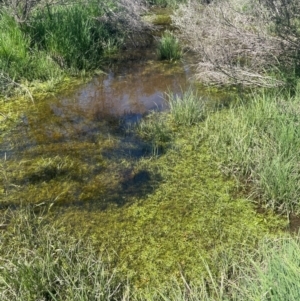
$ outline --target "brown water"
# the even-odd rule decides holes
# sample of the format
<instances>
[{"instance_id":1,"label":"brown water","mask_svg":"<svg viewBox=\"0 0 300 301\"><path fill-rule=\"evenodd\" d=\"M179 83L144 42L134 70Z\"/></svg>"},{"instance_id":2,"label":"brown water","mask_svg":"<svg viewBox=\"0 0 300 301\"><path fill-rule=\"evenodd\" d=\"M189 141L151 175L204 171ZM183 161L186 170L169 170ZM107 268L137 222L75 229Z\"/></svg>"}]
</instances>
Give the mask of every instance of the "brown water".
<instances>
[{"instance_id":1,"label":"brown water","mask_svg":"<svg viewBox=\"0 0 300 301\"><path fill-rule=\"evenodd\" d=\"M162 111L168 108L165 100L166 92L179 94L189 86L192 73L187 57L178 63L171 63L158 61L154 45L145 49L124 51L118 61L105 68L105 74L96 76L88 83L69 93L52 97L37 103L23 114L16 136L17 144L35 145L41 143L54 143L74 139L82 139L91 138L101 132L106 134L113 133L122 125L138 121L143 116L151 111Z\"/></svg>"},{"instance_id":2,"label":"brown water","mask_svg":"<svg viewBox=\"0 0 300 301\"><path fill-rule=\"evenodd\" d=\"M191 59L186 55L182 61L174 63L158 61L156 51L156 43L157 37L153 37L152 43L148 48L124 50L117 59L104 69L105 73L94 77L90 82L64 94L49 97L45 100L39 100L25 108L15 130L4 137L0 146L0 156L6 160L8 178L5 185L6 203L18 203L21 197L26 203L65 204L82 204L87 202L96 204L100 208L111 202L120 204L126 202L126 194L142 196L146 187L152 180L147 171L136 168L136 160L151 155L151 144L144 141L128 129L151 111L162 111L168 108L165 99L165 92L181 94L191 83L192 71L190 67Z\"/></svg>"},{"instance_id":3,"label":"brown water","mask_svg":"<svg viewBox=\"0 0 300 301\"><path fill-rule=\"evenodd\" d=\"M187 61L172 63L158 61L155 49L151 48L139 50L132 53L123 53L123 61L113 63L105 69L106 74L95 77L92 81L72 94L60 99L60 103L66 106L72 106L88 114L107 116L121 116L125 114L143 114L153 110L163 110L167 108L164 98L167 91L174 93L179 93L189 85L189 80L192 76L191 70Z\"/></svg>"}]
</instances>

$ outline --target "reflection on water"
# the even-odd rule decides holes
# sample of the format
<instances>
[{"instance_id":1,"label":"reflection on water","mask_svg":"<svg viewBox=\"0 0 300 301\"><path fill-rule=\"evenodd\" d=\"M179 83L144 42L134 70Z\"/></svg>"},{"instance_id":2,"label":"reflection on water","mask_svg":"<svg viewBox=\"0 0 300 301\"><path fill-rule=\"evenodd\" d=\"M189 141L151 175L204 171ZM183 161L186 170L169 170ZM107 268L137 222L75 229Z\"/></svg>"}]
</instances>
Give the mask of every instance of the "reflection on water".
<instances>
[{"instance_id":1,"label":"reflection on water","mask_svg":"<svg viewBox=\"0 0 300 301\"><path fill-rule=\"evenodd\" d=\"M190 70L185 64L181 62L174 64L156 61L156 52L150 49L143 53L145 55L137 59L133 59L125 64L114 64L107 69L107 73L96 77L88 84L71 95L61 100L64 105L69 106L71 102L73 106L77 106L85 112L89 112L93 114L114 115L120 116L125 113L136 113L143 114L151 110L162 110L167 109L164 100L164 93L169 90L175 93L180 93L188 84L188 79L191 75Z\"/></svg>"},{"instance_id":2,"label":"reflection on water","mask_svg":"<svg viewBox=\"0 0 300 301\"><path fill-rule=\"evenodd\" d=\"M19 198L31 203L42 203L71 204L94 203L100 208L105 208L107 203L124 204L133 194L142 197L158 184L159 174L151 175L137 166L136 161L151 154L151 147L132 132L128 133L127 128L137 122L149 111L168 109L163 97L165 92L179 93L186 88L192 75L187 61L172 63L158 61L154 46L146 49L124 51L120 59L107 67L104 74L95 76L90 82L63 95L52 96L46 100L36 100L35 104L25 109L14 132L4 138L0 147L0 151L9 161L11 180L16 186L10 186L7 202L19 202ZM155 183L150 183L155 177Z\"/></svg>"}]
</instances>

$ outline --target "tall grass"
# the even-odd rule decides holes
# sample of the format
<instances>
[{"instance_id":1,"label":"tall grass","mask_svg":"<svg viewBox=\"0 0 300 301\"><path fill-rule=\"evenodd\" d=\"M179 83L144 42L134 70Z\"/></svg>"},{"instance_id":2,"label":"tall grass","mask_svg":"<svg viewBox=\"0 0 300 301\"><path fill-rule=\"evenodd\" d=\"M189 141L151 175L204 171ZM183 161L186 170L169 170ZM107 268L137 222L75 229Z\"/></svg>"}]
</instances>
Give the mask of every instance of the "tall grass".
<instances>
[{"instance_id":1,"label":"tall grass","mask_svg":"<svg viewBox=\"0 0 300 301\"><path fill-rule=\"evenodd\" d=\"M48 224L45 218L40 215L35 215L32 210L25 209L20 211L9 211L5 213L4 220L9 224L5 232L1 233L0 256L0 299L4 301L45 300L83 301L94 300L110 300L121 297L121 289L112 272L109 272L96 252L89 243L71 238L65 233Z\"/></svg>"},{"instance_id":2,"label":"tall grass","mask_svg":"<svg viewBox=\"0 0 300 301\"><path fill-rule=\"evenodd\" d=\"M182 56L182 51L180 46L179 41L170 31L166 31L162 36L160 42L159 42L157 51L158 53L159 59L164 60L174 61L179 60Z\"/></svg>"},{"instance_id":3,"label":"tall grass","mask_svg":"<svg viewBox=\"0 0 300 301\"><path fill-rule=\"evenodd\" d=\"M299 200L300 188L300 133L299 129L300 119L300 93L291 98L288 94L277 94L269 92L255 95L249 101L223 112L219 112L208 120L207 127L211 147L216 156L223 161L223 168L228 172L237 176L242 182L247 184L253 197L260 200L268 207L285 212L295 211L299 212L300 208Z\"/></svg>"},{"instance_id":4,"label":"tall grass","mask_svg":"<svg viewBox=\"0 0 300 301\"><path fill-rule=\"evenodd\" d=\"M47 80L60 75L60 71L58 65L44 52L31 47L31 39L22 31L20 27L15 21L13 17L3 10L0 14L0 69L4 76L14 80L26 79L29 80L37 79L42 80Z\"/></svg>"},{"instance_id":5,"label":"tall grass","mask_svg":"<svg viewBox=\"0 0 300 301\"><path fill-rule=\"evenodd\" d=\"M231 289L234 296L233 300L249 300L272 301L283 301L287 300L292 301L300 300L299 280L300 282L300 246L299 237L295 238L289 238L285 237L277 240L273 239L262 243L259 247L257 253L252 257L248 257L247 265L242 267L240 270L238 281L232 285Z\"/></svg>"},{"instance_id":6,"label":"tall grass","mask_svg":"<svg viewBox=\"0 0 300 301\"><path fill-rule=\"evenodd\" d=\"M0 89L4 94L8 94L8 87L21 86L19 82L28 83L36 80L41 81L58 82L63 74L96 69L100 67L105 57L116 51L122 40L122 27L106 21L102 3L77 1L52 5L47 4L34 8L25 23L17 23L11 11L6 6L1 6L0 15ZM106 1L105 6L113 11L117 10L119 3L112 1ZM103 17L104 21L99 20Z\"/></svg>"},{"instance_id":7,"label":"tall grass","mask_svg":"<svg viewBox=\"0 0 300 301\"><path fill-rule=\"evenodd\" d=\"M40 48L48 52L53 58L62 67L77 69L89 69L98 67L101 61L106 42L114 36L116 38L117 32L97 20L103 13L100 5L93 3L74 3L76 4L51 6L35 12L30 23L26 30L29 36L32 37L32 42Z\"/></svg>"},{"instance_id":8,"label":"tall grass","mask_svg":"<svg viewBox=\"0 0 300 301\"><path fill-rule=\"evenodd\" d=\"M189 89L180 96L180 95L169 93L168 92L166 100L169 105L170 109L171 116L175 124L180 125L184 125L189 126L203 120L206 114L206 104L205 106L206 101L202 98L198 96L196 92L191 89Z\"/></svg>"}]
</instances>

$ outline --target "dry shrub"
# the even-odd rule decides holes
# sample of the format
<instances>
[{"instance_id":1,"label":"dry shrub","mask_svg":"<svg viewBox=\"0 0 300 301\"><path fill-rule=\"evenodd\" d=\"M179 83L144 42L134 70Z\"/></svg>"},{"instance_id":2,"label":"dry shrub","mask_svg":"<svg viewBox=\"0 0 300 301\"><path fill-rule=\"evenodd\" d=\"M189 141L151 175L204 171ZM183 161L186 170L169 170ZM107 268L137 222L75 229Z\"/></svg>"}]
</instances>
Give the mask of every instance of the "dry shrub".
<instances>
[{"instance_id":1,"label":"dry shrub","mask_svg":"<svg viewBox=\"0 0 300 301\"><path fill-rule=\"evenodd\" d=\"M111 6L111 3L107 3L107 1L102 1L101 6L105 12L104 16L102 16L101 20L115 25L117 24L123 28L127 28L130 31L140 31L144 29L144 27L148 25L140 19L141 15L147 11L147 7L145 1L123 0L113 1L117 4L118 10Z\"/></svg>"},{"instance_id":2,"label":"dry shrub","mask_svg":"<svg viewBox=\"0 0 300 301\"><path fill-rule=\"evenodd\" d=\"M190 47L198 54L197 75L197 79L206 84L223 85L261 86L266 87L271 87L282 85L283 81L276 77L269 75L273 72L279 70L283 63L288 64L292 62L288 59L293 56L293 51L289 46L289 40L276 33L277 23L269 3L270 2L274 3L279 1L271 0L264 0L260 1L252 0L216 0L208 5L201 5L197 0L192 0L186 5L181 5L179 9L173 16L173 23L179 28L183 38L187 40Z\"/></svg>"},{"instance_id":3,"label":"dry shrub","mask_svg":"<svg viewBox=\"0 0 300 301\"><path fill-rule=\"evenodd\" d=\"M101 6L104 10L105 14L99 18L99 22L104 22L111 25L114 28L121 30L127 37L130 42L135 46L137 46L144 43L143 31L148 29L152 29L152 25L143 21L140 16L145 13L148 9L146 1L124 0L114 1L117 5L118 9L112 8L110 3L104 0Z\"/></svg>"},{"instance_id":4,"label":"dry shrub","mask_svg":"<svg viewBox=\"0 0 300 301\"><path fill-rule=\"evenodd\" d=\"M32 11L41 1L42 0L2 0L4 1L0 1L1 8L2 7L8 8L10 12L14 18L17 23L23 23L27 21Z\"/></svg>"},{"instance_id":5,"label":"dry shrub","mask_svg":"<svg viewBox=\"0 0 300 301\"><path fill-rule=\"evenodd\" d=\"M124 0L113 0L109 1L103 0L98 0L98 4L105 14L99 16L99 21L107 23L111 23L114 27L120 27L123 31L126 30L129 32L139 32L149 25L143 22L140 17L147 9L146 1ZM30 17L34 9L41 9L46 7L49 9L50 6L62 6L78 4L89 5L92 3L87 0L14 0L0 0L0 8L7 8L18 24L29 22Z\"/></svg>"}]
</instances>

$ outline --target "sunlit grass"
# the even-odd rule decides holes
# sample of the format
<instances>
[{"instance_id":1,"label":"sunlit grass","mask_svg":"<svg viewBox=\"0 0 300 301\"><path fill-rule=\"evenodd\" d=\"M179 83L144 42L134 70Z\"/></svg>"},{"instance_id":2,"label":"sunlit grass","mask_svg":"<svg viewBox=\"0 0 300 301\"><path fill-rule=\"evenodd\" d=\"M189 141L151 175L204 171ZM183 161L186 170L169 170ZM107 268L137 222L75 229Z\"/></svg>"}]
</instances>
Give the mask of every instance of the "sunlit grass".
<instances>
[{"instance_id":1,"label":"sunlit grass","mask_svg":"<svg viewBox=\"0 0 300 301\"><path fill-rule=\"evenodd\" d=\"M177 125L183 125L190 126L197 123L201 121L205 118L206 114L206 100L199 96L196 91L190 89L186 91L181 95L173 94L168 92L166 100L169 105L170 109L170 113L173 120Z\"/></svg>"},{"instance_id":2,"label":"sunlit grass","mask_svg":"<svg viewBox=\"0 0 300 301\"><path fill-rule=\"evenodd\" d=\"M211 145L212 150L216 155L216 159L223 160L222 168L226 172L237 176L242 182L247 184L247 191L267 207L284 212L299 211L300 176L299 163L300 138L299 127L300 118L299 95L292 97L285 93L277 94L265 93L252 96L246 102L221 112L211 115L206 124L205 130Z\"/></svg>"},{"instance_id":3,"label":"sunlit grass","mask_svg":"<svg viewBox=\"0 0 300 301\"><path fill-rule=\"evenodd\" d=\"M34 215L33 210L23 209L19 211L7 211L1 215L3 223L7 223L5 232L1 233L0 260L1 271L0 278L0 299L4 301L43 300L63 300L67 301L109 300L122 295L121 289L112 272L108 272L100 257L87 241L77 240L61 230L57 230L55 226L49 225L49 221L42 215Z\"/></svg>"},{"instance_id":4,"label":"sunlit grass","mask_svg":"<svg viewBox=\"0 0 300 301\"><path fill-rule=\"evenodd\" d=\"M182 51L180 46L179 41L175 36L174 34L169 31L166 31L161 38L161 39L158 45L158 50L157 50L159 58L159 59L164 60L174 61L179 60L182 56Z\"/></svg>"},{"instance_id":5,"label":"sunlit grass","mask_svg":"<svg viewBox=\"0 0 300 301\"><path fill-rule=\"evenodd\" d=\"M298 284L300 280L300 247L299 236L295 238L287 238L289 237L267 240L260 244L256 253L240 270L239 281L232 287L236 294L236 298L233 300L258 300L283 301L285 300L296 301L300 299L300 292Z\"/></svg>"},{"instance_id":6,"label":"sunlit grass","mask_svg":"<svg viewBox=\"0 0 300 301\"><path fill-rule=\"evenodd\" d=\"M90 239L79 235L75 236L70 235L62 224L54 222L50 215L36 208L25 207L20 209L1 211L0 216L0 228L1 232L0 245L0 297L2 301L45 300L63 300L67 301L112 300L165 300L182 301L186 300L221 301L257 300L264 301L283 301L287 300L296 301L300 298L298 286L299 280L300 246L299 237L292 238L288 237L263 239L258 242L257 249L247 253L243 250L239 250L239 256L233 256L236 250L228 248L221 253L215 259L219 265L217 273L213 265L200 256L194 264L203 267L205 272L191 279L182 266L177 278L167 275L168 280L155 286L137 287L123 275L117 274L115 268L102 261L102 255L107 256L106 251L100 254ZM161 266L168 266L167 262L161 262Z\"/></svg>"}]
</instances>

